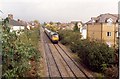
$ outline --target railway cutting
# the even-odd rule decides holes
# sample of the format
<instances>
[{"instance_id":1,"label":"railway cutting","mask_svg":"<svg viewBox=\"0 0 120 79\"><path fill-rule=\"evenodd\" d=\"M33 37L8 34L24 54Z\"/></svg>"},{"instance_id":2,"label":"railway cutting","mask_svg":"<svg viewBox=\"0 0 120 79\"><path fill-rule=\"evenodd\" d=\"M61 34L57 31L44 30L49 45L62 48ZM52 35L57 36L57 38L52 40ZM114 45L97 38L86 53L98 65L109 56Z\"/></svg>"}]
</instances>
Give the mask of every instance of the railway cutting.
<instances>
[{"instance_id":1,"label":"railway cutting","mask_svg":"<svg viewBox=\"0 0 120 79\"><path fill-rule=\"evenodd\" d=\"M60 45L60 43L54 44L49 38L47 34L46 36L46 34L43 30L42 34L43 44L44 42L43 46L44 44L44 51L45 49L44 54L45 52L44 56L45 54L44 58L45 57L44 59L46 60L46 64L47 70L46 68L47 76L51 78L57 77L62 78L69 77L77 79L78 78L83 78L88 79L92 77L94 77L89 73L88 72L86 73L87 72L83 69L80 69L82 68L78 65L80 64L77 64L67 51L61 47L63 46Z\"/></svg>"}]
</instances>

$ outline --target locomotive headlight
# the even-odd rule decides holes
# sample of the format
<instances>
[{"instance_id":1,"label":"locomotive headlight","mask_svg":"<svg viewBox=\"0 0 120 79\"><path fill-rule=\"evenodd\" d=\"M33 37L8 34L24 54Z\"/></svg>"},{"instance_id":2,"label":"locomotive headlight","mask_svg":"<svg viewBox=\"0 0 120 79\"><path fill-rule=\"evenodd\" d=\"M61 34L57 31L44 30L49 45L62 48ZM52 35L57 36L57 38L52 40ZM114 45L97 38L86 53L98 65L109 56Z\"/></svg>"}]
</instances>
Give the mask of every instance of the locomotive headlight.
<instances>
[{"instance_id":1,"label":"locomotive headlight","mask_svg":"<svg viewBox=\"0 0 120 79\"><path fill-rule=\"evenodd\" d=\"M52 38L52 40L59 40L59 39L58 35L53 35Z\"/></svg>"}]
</instances>

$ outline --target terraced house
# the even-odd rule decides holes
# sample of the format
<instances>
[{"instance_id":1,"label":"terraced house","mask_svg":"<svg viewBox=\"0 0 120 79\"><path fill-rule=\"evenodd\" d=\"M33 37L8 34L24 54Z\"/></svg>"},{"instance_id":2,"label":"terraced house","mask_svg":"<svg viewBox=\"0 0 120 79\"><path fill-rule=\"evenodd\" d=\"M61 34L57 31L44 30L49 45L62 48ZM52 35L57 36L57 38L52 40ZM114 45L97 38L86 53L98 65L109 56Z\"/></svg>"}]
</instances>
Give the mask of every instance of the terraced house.
<instances>
[{"instance_id":1,"label":"terraced house","mask_svg":"<svg viewBox=\"0 0 120 79\"><path fill-rule=\"evenodd\" d=\"M89 38L91 40L95 40L103 42L105 42L110 46L108 47L112 47L117 46L118 36L118 15L116 14L112 14L106 13L108 14L102 14L96 17L92 17L91 20L86 23L87 25L87 38Z\"/></svg>"}]
</instances>

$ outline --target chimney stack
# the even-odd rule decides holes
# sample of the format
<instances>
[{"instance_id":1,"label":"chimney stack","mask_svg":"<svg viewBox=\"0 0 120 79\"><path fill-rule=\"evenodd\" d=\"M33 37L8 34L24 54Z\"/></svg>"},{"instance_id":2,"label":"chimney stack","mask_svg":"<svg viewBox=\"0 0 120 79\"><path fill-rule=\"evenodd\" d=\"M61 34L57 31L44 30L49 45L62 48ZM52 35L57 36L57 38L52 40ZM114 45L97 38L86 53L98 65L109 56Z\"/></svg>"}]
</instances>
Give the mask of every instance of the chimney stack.
<instances>
[{"instance_id":1,"label":"chimney stack","mask_svg":"<svg viewBox=\"0 0 120 79\"><path fill-rule=\"evenodd\" d=\"M8 18L11 19L13 19L13 15L12 14L8 14Z\"/></svg>"}]
</instances>

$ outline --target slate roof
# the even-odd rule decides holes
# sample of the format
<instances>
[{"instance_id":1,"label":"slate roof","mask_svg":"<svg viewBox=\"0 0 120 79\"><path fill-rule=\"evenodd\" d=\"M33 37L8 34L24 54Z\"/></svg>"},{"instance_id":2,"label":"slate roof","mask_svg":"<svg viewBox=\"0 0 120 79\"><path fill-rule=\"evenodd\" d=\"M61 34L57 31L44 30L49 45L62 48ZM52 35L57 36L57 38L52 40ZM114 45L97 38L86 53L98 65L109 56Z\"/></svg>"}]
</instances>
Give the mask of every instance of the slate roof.
<instances>
[{"instance_id":1,"label":"slate roof","mask_svg":"<svg viewBox=\"0 0 120 79\"><path fill-rule=\"evenodd\" d=\"M10 25L17 26L26 26L28 24L26 23L21 23L13 19L9 19L9 21Z\"/></svg>"},{"instance_id":2,"label":"slate roof","mask_svg":"<svg viewBox=\"0 0 120 79\"><path fill-rule=\"evenodd\" d=\"M82 28L83 29L87 29L87 25L83 25Z\"/></svg>"},{"instance_id":3,"label":"slate roof","mask_svg":"<svg viewBox=\"0 0 120 79\"><path fill-rule=\"evenodd\" d=\"M107 19L111 18L113 20L113 24L114 23L118 22L118 15L116 14L112 14L106 13L108 14L102 14L97 17L92 17L90 21L86 22L88 23L86 24L93 23L93 19L96 23L106 23Z\"/></svg>"}]
</instances>

